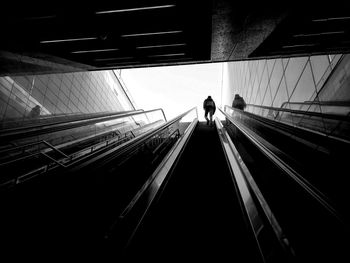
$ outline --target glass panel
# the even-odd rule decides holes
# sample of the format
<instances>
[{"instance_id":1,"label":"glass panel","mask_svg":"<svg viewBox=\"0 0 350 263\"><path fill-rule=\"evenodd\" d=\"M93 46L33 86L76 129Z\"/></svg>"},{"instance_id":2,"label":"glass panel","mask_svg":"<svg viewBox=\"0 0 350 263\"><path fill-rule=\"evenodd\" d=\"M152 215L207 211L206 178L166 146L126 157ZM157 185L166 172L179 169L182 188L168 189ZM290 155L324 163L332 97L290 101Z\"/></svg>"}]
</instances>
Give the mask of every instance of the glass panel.
<instances>
[{"instance_id":1,"label":"glass panel","mask_svg":"<svg viewBox=\"0 0 350 263\"><path fill-rule=\"evenodd\" d=\"M273 103L273 107L282 107L282 104L286 102L288 102L288 97L285 82L285 81L283 77L281 82L275 98L274 99Z\"/></svg>"},{"instance_id":2,"label":"glass panel","mask_svg":"<svg viewBox=\"0 0 350 263\"><path fill-rule=\"evenodd\" d=\"M271 94L269 85L268 84L264 99L262 105L267 106L271 106L272 102Z\"/></svg>"},{"instance_id":3,"label":"glass panel","mask_svg":"<svg viewBox=\"0 0 350 263\"><path fill-rule=\"evenodd\" d=\"M258 89L257 92L256 100L254 102L255 105L261 105L262 101L262 95L260 89Z\"/></svg>"},{"instance_id":4,"label":"glass panel","mask_svg":"<svg viewBox=\"0 0 350 263\"><path fill-rule=\"evenodd\" d=\"M272 73L274 68L275 63L277 59L271 59L267 60L267 67L269 75L270 77Z\"/></svg>"},{"instance_id":5,"label":"glass panel","mask_svg":"<svg viewBox=\"0 0 350 263\"><path fill-rule=\"evenodd\" d=\"M329 65L319 81L317 83L316 87L317 91L320 91L325 83L327 79L331 73L332 71L332 67L330 66Z\"/></svg>"},{"instance_id":6,"label":"glass panel","mask_svg":"<svg viewBox=\"0 0 350 263\"><path fill-rule=\"evenodd\" d=\"M25 108L27 100L28 100L29 95L27 91L25 90L20 86L15 83L12 89L11 98L11 99L15 101L22 106L19 107L23 107Z\"/></svg>"},{"instance_id":7,"label":"glass panel","mask_svg":"<svg viewBox=\"0 0 350 263\"><path fill-rule=\"evenodd\" d=\"M308 63L292 95L290 99L291 102L300 102L309 101L312 95L315 91L315 87L314 82L312 78L312 74L310 66L310 64Z\"/></svg>"},{"instance_id":8,"label":"glass panel","mask_svg":"<svg viewBox=\"0 0 350 263\"><path fill-rule=\"evenodd\" d=\"M349 90L350 80L350 55L345 55L338 65L329 77L319 92L319 101L350 101L350 94Z\"/></svg>"},{"instance_id":9,"label":"glass panel","mask_svg":"<svg viewBox=\"0 0 350 263\"><path fill-rule=\"evenodd\" d=\"M70 89L72 85L71 80L68 80L70 79L64 77L62 81L61 87L60 88L60 92L64 92L67 95L69 95ZM85 88L84 90L86 90Z\"/></svg>"},{"instance_id":10,"label":"glass panel","mask_svg":"<svg viewBox=\"0 0 350 263\"><path fill-rule=\"evenodd\" d=\"M1 121L6 110L7 104L7 97L3 97L1 91L0 94L0 119Z\"/></svg>"},{"instance_id":11,"label":"glass panel","mask_svg":"<svg viewBox=\"0 0 350 263\"><path fill-rule=\"evenodd\" d=\"M53 113L55 109L55 105L54 105L49 101L51 100L45 99L44 102L43 106L44 104L44 106L47 110L49 114L53 114Z\"/></svg>"},{"instance_id":12,"label":"glass panel","mask_svg":"<svg viewBox=\"0 0 350 263\"><path fill-rule=\"evenodd\" d=\"M257 72L257 77L260 83L262 76L262 74L265 68L266 64L266 60L259 60L259 62Z\"/></svg>"},{"instance_id":13,"label":"glass panel","mask_svg":"<svg viewBox=\"0 0 350 263\"><path fill-rule=\"evenodd\" d=\"M259 85L259 81L258 77L255 77L254 86L253 84L253 89L251 90L251 94L249 98L248 99L249 103L254 104L257 98L258 94Z\"/></svg>"},{"instance_id":14,"label":"glass panel","mask_svg":"<svg viewBox=\"0 0 350 263\"><path fill-rule=\"evenodd\" d=\"M252 78L251 76L252 84L253 86L254 84L257 80L256 81L257 77L257 71L258 61L253 61L251 65L251 72Z\"/></svg>"},{"instance_id":15,"label":"glass panel","mask_svg":"<svg viewBox=\"0 0 350 263\"><path fill-rule=\"evenodd\" d=\"M44 78L42 76L36 77L35 81L35 84L33 88L33 89L37 89L38 90L43 94L47 93L46 92L47 86L47 81L46 83L44 82L48 80L48 78Z\"/></svg>"},{"instance_id":16,"label":"glass panel","mask_svg":"<svg viewBox=\"0 0 350 263\"><path fill-rule=\"evenodd\" d=\"M10 96L12 88L14 82L13 81L10 77L0 77L0 88L1 92L7 95L8 96Z\"/></svg>"},{"instance_id":17,"label":"glass panel","mask_svg":"<svg viewBox=\"0 0 350 263\"><path fill-rule=\"evenodd\" d=\"M29 77L23 76L14 76L13 79L17 84L19 86L27 91L30 91L31 89L33 77L27 76Z\"/></svg>"},{"instance_id":18,"label":"glass panel","mask_svg":"<svg viewBox=\"0 0 350 263\"><path fill-rule=\"evenodd\" d=\"M290 59L289 58L285 58L283 59L282 60L282 64L284 69L287 67Z\"/></svg>"},{"instance_id":19,"label":"glass panel","mask_svg":"<svg viewBox=\"0 0 350 263\"><path fill-rule=\"evenodd\" d=\"M50 76L53 74L47 74L43 75L40 75L36 76L36 81L40 80L43 84L43 85L47 85L47 84L50 80Z\"/></svg>"},{"instance_id":20,"label":"glass panel","mask_svg":"<svg viewBox=\"0 0 350 263\"><path fill-rule=\"evenodd\" d=\"M342 55L343 54L338 54L336 55L331 55L331 63L332 67L335 67Z\"/></svg>"},{"instance_id":21,"label":"glass panel","mask_svg":"<svg viewBox=\"0 0 350 263\"><path fill-rule=\"evenodd\" d=\"M287 88L289 96L291 95L292 93L305 65L305 64L307 61L307 57L302 57L298 58L291 58L286 69L285 73Z\"/></svg>"},{"instance_id":22,"label":"glass panel","mask_svg":"<svg viewBox=\"0 0 350 263\"><path fill-rule=\"evenodd\" d=\"M56 104L58 100L57 96L55 95L57 94L58 96L58 92L56 93L53 93L52 90L48 89L46 92L45 97L45 101L48 100L54 105L56 105Z\"/></svg>"},{"instance_id":23,"label":"glass panel","mask_svg":"<svg viewBox=\"0 0 350 263\"><path fill-rule=\"evenodd\" d=\"M312 69L314 76L316 85L318 83L329 65L329 61L327 56L325 55L323 56L314 56L310 57L311 67L312 65Z\"/></svg>"},{"instance_id":24,"label":"glass panel","mask_svg":"<svg viewBox=\"0 0 350 263\"><path fill-rule=\"evenodd\" d=\"M267 89L268 79L268 74L267 67L265 67L260 85L260 93L261 99L262 101L264 97Z\"/></svg>"},{"instance_id":25,"label":"glass panel","mask_svg":"<svg viewBox=\"0 0 350 263\"><path fill-rule=\"evenodd\" d=\"M14 108L12 104L10 100L8 104L8 105L5 112L6 119L18 118L22 118L23 116L23 112L19 112L17 109L18 107L16 104Z\"/></svg>"},{"instance_id":26,"label":"glass panel","mask_svg":"<svg viewBox=\"0 0 350 263\"><path fill-rule=\"evenodd\" d=\"M54 89L56 90L60 88L62 80L62 74L54 74L56 75L52 75L51 82L55 85Z\"/></svg>"},{"instance_id":27,"label":"glass panel","mask_svg":"<svg viewBox=\"0 0 350 263\"><path fill-rule=\"evenodd\" d=\"M281 59L277 59L275 63L274 69L270 78L270 85L272 97L275 97L277 90L282 78L283 72L282 62Z\"/></svg>"}]
</instances>

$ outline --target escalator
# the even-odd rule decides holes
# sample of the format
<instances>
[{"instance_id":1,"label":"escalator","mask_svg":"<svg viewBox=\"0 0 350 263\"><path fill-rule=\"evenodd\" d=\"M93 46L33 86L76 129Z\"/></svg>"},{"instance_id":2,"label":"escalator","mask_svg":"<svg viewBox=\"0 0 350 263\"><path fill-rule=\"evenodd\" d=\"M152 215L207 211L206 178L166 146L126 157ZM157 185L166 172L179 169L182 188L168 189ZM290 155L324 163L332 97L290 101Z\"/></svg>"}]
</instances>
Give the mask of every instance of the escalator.
<instances>
[{"instance_id":1,"label":"escalator","mask_svg":"<svg viewBox=\"0 0 350 263\"><path fill-rule=\"evenodd\" d=\"M103 262L118 260L132 261L137 259L161 261L169 255L176 259L213 260L240 259L250 262L280 262L281 258L286 259L280 245L273 236L273 230L260 215L260 211L250 209L255 205L251 199L246 203L235 180L222 144L225 140L215 126L199 125L193 109L153 130L129 141L119 147L91 155L74 163L70 167L51 170L43 176L38 176L14 187L1 192L1 206L3 214L1 218L0 227L3 251L16 261L23 256L27 259L42 260L49 254L61 259L96 260ZM190 116L191 123L185 118Z\"/></svg>"},{"instance_id":2,"label":"escalator","mask_svg":"<svg viewBox=\"0 0 350 263\"><path fill-rule=\"evenodd\" d=\"M270 207L301 262L344 262L349 260L348 250L349 244L348 238L349 232L347 181L344 169L347 165L345 152L348 152L348 143L310 131L276 123L249 113L226 108L229 113L223 112L226 117L226 127L232 140L260 190Z\"/></svg>"},{"instance_id":3,"label":"escalator","mask_svg":"<svg viewBox=\"0 0 350 263\"><path fill-rule=\"evenodd\" d=\"M189 124L180 116L161 125L152 126L145 132L139 134L135 131L136 136L120 145L93 152L83 158L79 158L66 166L59 166L44 173L18 184L13 187L2 188L0 192L0 203L2 214L0 221L1 244L5 244L2 250L13 259L22 259L23 255L26 259L43 260L47 254L63 259L68 257L80 260L95 258L103 262L108 252L104 243L104 234L130 200L148 179L152 173ZM195 110L191 110L183 115L195 114ZM158 120L150 117L150 122Z\"/></svg>"},{"instance_id":4,"label":"escalator","mask_svg":"<svg viewBox=\"0 0 350 263\"><path fill-rule=\"evenodd\" d=\"M106 242L111 248L111 257L128 262L133 262L138 259L162 262L168 258L179 261L191 260L200 261L206 260L219 261L233 260L239 262L295 262L294 253L273 215L257 188L253 189L250 182L246 181L242 164L239 164L239 156L235 157L233 151L233 146L221 123L217 118L213 127L202 123L193 122L173 153L165 157L163 162L155 172L150 183L137 194L118 218L106 234Z\"/></svg>"},{"instance_id":5,"label":"escalator","mask_svg":"<svg viewBox=\"0 0 350 263\"><path fill-rule=\"evenodd\" d=\"M210 260L221 262L231 259L236 260L240 259L246 262L262 262L257 245L247 227L235 188L216 129L203 123L199 123L170 176L163 191L140 226L135 236L127 248L127 258L131 260L142 252L146 259L156 259L155 255L165 260L162 256L168 255L173 260L193 260L197 261Z\"/></svg>"},{"instance_id":6,"label":"escalator","mask_svg":"<svg viewBox=\"0 0 350 263\"><path fill-rule=\"evenodd\" d=\"M66 167L59 167L0 193L2 214L0 227L3 250L16 260L23 253L27 259L45 259L44 252L62 259L95 260L99 262L149 260L158 262L172 260L259 262L306 262L340 260L347 257L348 231L337 210L327 198L293 170L293 161L299 156L292 156L298 145L277 152L278 141L269 149L261 135L279 135L287 132L278 133L276 127L273 134L258 122L249 121L250 127L259 132L250 132L239 123L244 118L241 113L234 118L222 111L226 118L223 122L216 118L214 127L199 123L195 108L167 122L135 137L116 147L98 151L76 160Z\"/></svg>"},{"instance_id":7,"label":"escalator","mask_svg":"<svg viewBox=\"0 0 350 263\"><path fill-rule=\"evenodd\" d=\"M343 156L347 143L341 144L339 140L296 128L273 124L252 118L247 114L239 113L232 118L226 114L225 128L233 141L236 158L245 174L242 180L236 175L240 172L227 166L228 154L222 151L216 132L205 125L198 126L180 158L170 173L170 177L143 217L138 223L126 246L126 259L134 260L133 256L143 255L148 259L160 259L154 255L169 255L177 260L185 259L200 260L217 258L218 260L231 259L240 262L340 262L349 260L348 249L349 222L346 215L347 206L346 179L329 171L338 171L339 167L331 167L338 164L346 167ZM244 196L246 191L255 192L250 201ZM259 220L264 221L263 227L248 223ZM256 213L249 213L249 208L253 204L257 205ZM248 184L247 190L238 185L243 182ZM222 137L220 140L222 145L229 139ZM214 152L214 156L207 154L206 148ZM317 160L322 163L316 168ZM219 164L216 168L210 164ZM338 189L338 195L333 195ZM327 167L322 171L321 166ZM243 127L246 122L249 126ZM333 154L339 157L334 159Z\"/></svg>"}]
</instances>

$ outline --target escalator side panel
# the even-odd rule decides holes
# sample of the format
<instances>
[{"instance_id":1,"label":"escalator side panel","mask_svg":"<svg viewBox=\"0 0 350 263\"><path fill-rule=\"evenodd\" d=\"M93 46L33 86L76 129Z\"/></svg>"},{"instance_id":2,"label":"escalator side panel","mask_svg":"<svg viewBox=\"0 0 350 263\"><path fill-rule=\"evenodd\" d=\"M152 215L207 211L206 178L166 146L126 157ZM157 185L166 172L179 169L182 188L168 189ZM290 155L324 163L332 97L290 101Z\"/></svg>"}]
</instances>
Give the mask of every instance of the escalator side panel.
<instances>
[{"instance_id":1,"label":"escalator side panel","mask_svg":"<svg viewBox=\"0 0 350 263\"><path fill-rule=\"evenodd\" d=\"M231 131L231 137L233 141L263 194L281 225L295 250L296 255L303 262L312 262L327 261L332 262L343 261L349 257L347 248L349 244L347 240L348 234L338 220L329 213L317 202L310 197L307 192L302 190L299 185L275 166L241 133L237 130Z\"/></svg>"}]
</instances>

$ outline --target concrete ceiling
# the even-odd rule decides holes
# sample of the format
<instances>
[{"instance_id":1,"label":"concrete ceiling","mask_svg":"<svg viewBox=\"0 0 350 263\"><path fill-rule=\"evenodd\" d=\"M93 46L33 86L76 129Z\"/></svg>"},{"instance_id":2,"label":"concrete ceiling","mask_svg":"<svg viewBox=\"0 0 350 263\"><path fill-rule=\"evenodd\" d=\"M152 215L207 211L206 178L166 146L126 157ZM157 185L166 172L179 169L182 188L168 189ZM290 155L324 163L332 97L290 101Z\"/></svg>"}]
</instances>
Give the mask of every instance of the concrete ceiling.
<instances>
[{"instance_id":1,"label":"concrete ceiling","mask_svg":"<svg viewBox=\"0 0 350 263\"><path fill-rule=\"evenodd\" d=\"M345 53L350 52L350 10L339 4L334 4L330 7L322 5L317 8L290 8L283 1L278 5L243 3L226 0L155 0L139 1L135 0L121 1L100 0L79 5L72 5L71 1L61 1L36 4L31 1L26 4L11 3L0 18L3 38L0 42L0 74L9 74L61 72L83 70L94 70L217 62L267 58L299 56L320 54Z\"/></svg>"}]
</instances>

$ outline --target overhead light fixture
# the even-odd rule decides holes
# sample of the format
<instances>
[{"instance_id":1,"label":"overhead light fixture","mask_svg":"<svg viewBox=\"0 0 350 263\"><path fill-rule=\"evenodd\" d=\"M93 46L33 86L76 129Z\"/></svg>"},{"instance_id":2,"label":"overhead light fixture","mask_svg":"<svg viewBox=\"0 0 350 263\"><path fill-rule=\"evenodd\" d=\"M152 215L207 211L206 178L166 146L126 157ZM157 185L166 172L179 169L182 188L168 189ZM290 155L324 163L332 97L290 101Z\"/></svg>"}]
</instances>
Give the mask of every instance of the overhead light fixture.
<instances>
[{"instance_id":1,"label":"overhead light fixture","mask_svg":"<svg viewBox=\"0 0 350 263\"><path fill-rule=\"evenodd\" d=\"M335 20L346 20L350 19L350 17L331 17L331 18L315 19L311 21L314 22L325 22Z\"/></svg>"},{"instance_id":2,"label":"overhead light fixture","mask_svg":"<svg viewBox=\"0 0 350 263\"><path fill-rule=\"evenodd\" d=\"M93 53L102 52L115 51L120 49L116 48L114 49L106 49L90 50L74 51L70 53L76 54L81 53Z\"/></svg>"},{"instance_id":3,"label":"overhead light fixture","mask_svg":"<svg viewBox=\"0 0 350 263\"><path fill-rule=\"evenodd\" d=\"M165 54L153 55L147 56L150 57L165 57L178 56L182 56L186 54L184 53L175 53L171 54Z\"/></svg>"},{"instance_id":4,"label":"overhead light fixture","mask_svg":"<svg viewBox=\"0 0 350 263\"><path fill-rule=\"evenodd\" d=\"M182 61L190 60L193 58L189 57L185 57L187 58L176 58L160 59L155 60L158 62L166 62L177 61L181 60Z\"/></svg>"},{"instance_id":5,"label":"overhead light fixture","mask_svg":"<svg viewBox=\"0 0 350 263\"><path fill-rule=\"evenodd\" d=\"M305 47L314 46L317 44L300 44L296 45L287 45L281 47L283 48L290 48Z\"/></svg>"},{"instance_id":6,"label":"overhead light fixture","mask_svg":"<svg viewBox=\"0 0 350 263\"><path fill-rule=\"evenodd\" d=\"M327 35L338 34L342 34L346 32L344 31L336 31L332 32L324 32L320 33L306 34L301 34L293 35L293 37L305 37L316 36Z\"/></svg>"},{"instance_id":7,"label":"overhead light fixture","mask_svg":"<svg viewBox=\"0 0 350 263\"><path fill-rule=\"evenodd\" d=\"M180 33L183 31L179 30L175 30L177 31L170 31L156 32L142 33L130 34L126 34L120 36L122 37L133 37L142 36L155 35L172 34Z\"/></svg>"},{"instance_id":8,"label":"overhead light fixture","mask_svg":"<svg viewBox=\"0 0 350 263\"><path fill-rule=\"evenodd\" d=\"M155 6L143 7L135 8L121 9L113 10L99 11L94 14L104 14L117 13L128 12L139 11L148 10L159 9L175 7L176 6L172 4L170 5L161 5Z\"/></svg>"},{"instance_id":9,"label":"overhead light fixture","mask_svg":"<svg viewBox=\"0 0 350 263\"><path fill-rule=\"evenodd\" d=\"M49 40L41 41L39 42L43 44L47 43L51 43L66 42L82 41L91 40L95 40L98 38L96 37L88 37L86 38L77 38L65 39Z\"/></svg>"},{"instance_id":10,"label":"overhead light fixture","mask_svg":"<svg viewBox=\"0 0 350 263\"><path fill-rule=\"evenodd\" d=\"M106 64L107 66L120 65L127 65L134 64L138 64L141 62L139 61L124 61L126 62L122 62L110 63Z\"/></svg>"},{"instance_id":11,"label":"overhead light fixture","mask_svg":"<svg viewBox=\"0 0 350 263\"><path fill-rule=\"evenodd\" d=\"M121 60L130 59L135 58L130 56L128 57L122 57L108 58L95 59L95 61L106 61Z\"/></svg>"},{"instance_id":12,"label":"overhead light fixture","mask_svg":"<svg viewBox=\"0 0 350 263\"><path fill-rule=\"evenodd\" d=\"M149 49L154 48L169 47L180 46L184 46L187 44L183 43L178 43L180 44L173 44L159 45L145 46L141 46L135 48L137 49Z\"/></svg>"}]
</instances>

